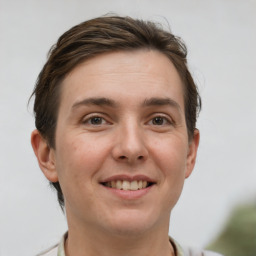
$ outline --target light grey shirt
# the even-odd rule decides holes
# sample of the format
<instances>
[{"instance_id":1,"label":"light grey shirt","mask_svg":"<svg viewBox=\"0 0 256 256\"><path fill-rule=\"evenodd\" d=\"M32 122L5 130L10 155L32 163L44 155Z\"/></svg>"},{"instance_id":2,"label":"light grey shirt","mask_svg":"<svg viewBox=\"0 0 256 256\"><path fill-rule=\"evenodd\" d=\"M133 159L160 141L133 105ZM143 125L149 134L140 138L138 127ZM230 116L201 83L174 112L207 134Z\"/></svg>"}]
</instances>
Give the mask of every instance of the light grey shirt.
<instances>
[{"instance_id":1,"label":"light grey shirt","mask_svg":"<svg viewBox=\"0 0 256 256\"><path fill-rule=\"evenodd\" d=\"M177 243L174 239L170 238L170 241L174 247L176 252L176 256L221 256L223 255L214 252L197 249L189 247L183 247ZM65 251L64 246L65 240L67 236L67 232L62 238L59 244L56 245L47 250L42 253L37 255L38 256L65 256Z\"/></svg>"}]
</instances>

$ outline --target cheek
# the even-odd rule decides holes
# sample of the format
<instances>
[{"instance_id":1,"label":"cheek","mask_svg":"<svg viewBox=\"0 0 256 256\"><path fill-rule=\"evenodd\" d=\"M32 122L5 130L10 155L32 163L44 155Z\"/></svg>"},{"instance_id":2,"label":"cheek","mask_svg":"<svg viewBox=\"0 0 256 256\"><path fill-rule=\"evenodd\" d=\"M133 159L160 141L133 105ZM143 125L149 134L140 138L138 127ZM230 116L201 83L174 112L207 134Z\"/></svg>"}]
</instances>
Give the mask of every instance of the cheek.
<instances>
[{"instance_id":1,"label":"cheek","mask_svg":"<svg viewBox=\"0 0 256 256\"><path fill-rule=\"evenodd\" d=\"M158 167L161 171L162 179L162 185L164 189L164 193L163 200L167 200L171 202L170 203L172 207L177 201L181 193L183 186L185 178L186 169L187 149L187 144L184 139L176 138L166 139L160 143L155 143L155 146L157 146L154 151L155 155L154 157Z\"/></svg>"},{"instance_id":2,"label":"cheek","mask_svg":"<svg viewBox=\"0 0 256 256\"><path fill-rule=\"evenodd\" d=\"M90 204L91 198L93 198L93 189L95 181L95 173L100 169L101 163L99 150L96 144L87 142L89 141L81 136L77 136L70 139L69 141L66 136L66 140L62 140L58 145L56 161L57 165L56 166L57 171L60 185L62 189L64 195L65 201L66 206L76 209L76 205L84 204L86 201L86 205ZM81 195L87 195L87 197L81 197Z\"/></svg>"},{"instance_id":3,"label":"cheek","mask_svg":"<svg viewBox=\"0 0 256 256\"><path fill-rule=\"evenodd\" d=\"M64 137L67 140L62 140L59 144L57 159L56 159L58 175L61 183L62 179L64 183L67 179L79 182L77 183L92 181L95 173L99 170L103 163L107 155L109 150L107 146L108 144L101 141L101 144L95 139L91 136L86 136L85 134L81 134L76 136Z\"/></svg>"},{"instance_id":4,"label":"cheek","mask_svg":"<svg viewBox=\"0 0 256 256\"><path fill-rule=\"evenodd\" d=\"M187 156L187 150L188 144L183 138L177 137L172 137L168 138L165 138L161 140L155 141L152 144L154 148L153 153L154 157L161 168L164 174L164 175L168 176L170 175L177 176L175 175L180 176L185 175L186 164Z\"/></svg>"}]
</instances>

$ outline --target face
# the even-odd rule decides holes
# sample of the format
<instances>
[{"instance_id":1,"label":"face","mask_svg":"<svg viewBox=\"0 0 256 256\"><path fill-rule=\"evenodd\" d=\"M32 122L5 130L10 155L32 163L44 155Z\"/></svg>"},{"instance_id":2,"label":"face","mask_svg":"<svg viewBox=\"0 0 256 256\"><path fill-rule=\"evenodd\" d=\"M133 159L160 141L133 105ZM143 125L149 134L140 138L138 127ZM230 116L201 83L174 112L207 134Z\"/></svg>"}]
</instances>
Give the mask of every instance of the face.
<instances>
[{"instance_id":1,"label":"face","mask_svg":"<svg viewBox=\"0 0 256 256\"><path fill-rule=\"evenodd\" d=\"M199 135L195 133L194 138L189 142L186 128L182 82L175 68L168 58L156 51L140 50L141 51L108 53L101 55L84 62L74 69L65 79L62 85L61 102L58 115L56 133L56 149L50 149L45 159L51 164L41 168L48 179L52 181L59 181L64 195L67 218L70 225L85 226L90 229L118 233L145 232L168 227L170 213L179 198L185 178L189 176L194 166Z\"/></svg>"}]
</instances>

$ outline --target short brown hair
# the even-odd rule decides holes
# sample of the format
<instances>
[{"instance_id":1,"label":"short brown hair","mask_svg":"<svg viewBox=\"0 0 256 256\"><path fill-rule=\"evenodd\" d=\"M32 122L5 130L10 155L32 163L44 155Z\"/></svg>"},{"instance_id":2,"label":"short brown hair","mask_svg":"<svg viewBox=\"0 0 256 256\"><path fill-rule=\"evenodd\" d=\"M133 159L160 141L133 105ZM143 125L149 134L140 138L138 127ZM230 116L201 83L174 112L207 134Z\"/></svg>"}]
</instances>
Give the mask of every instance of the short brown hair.
<instances>
[{"instance_id":1,"label":"short brown hair","mask_svg":"<svg viewBox=\"0 0 256 256\"><path fill-rule=\"evenodd\" d=\"M58 110L60 102L60 95L61 83L67 74L72 70L80 63L88 59L103 53L118 51L126 51L140 49L152 49L157 50L162 53L170 59L176 68L182 80L184 87L185 116L189 139L193 137L195 127L198 113L201 107L201 100L197 88L189 71L187 65L187 50L185 45L180 39L169 32L164 30L160 25L150 21L145 21L129 17L111 16L105 16L89 20L75 26L63 34L49 52L48 59L39 75L33 92L31 96L35 95L34 110L36 127L40 133L46 140L50 147L55 148L55 134ZM64 207L64 199L59 182L51 184L57 189L60 206Z\"/></svg>"}]
</instances>

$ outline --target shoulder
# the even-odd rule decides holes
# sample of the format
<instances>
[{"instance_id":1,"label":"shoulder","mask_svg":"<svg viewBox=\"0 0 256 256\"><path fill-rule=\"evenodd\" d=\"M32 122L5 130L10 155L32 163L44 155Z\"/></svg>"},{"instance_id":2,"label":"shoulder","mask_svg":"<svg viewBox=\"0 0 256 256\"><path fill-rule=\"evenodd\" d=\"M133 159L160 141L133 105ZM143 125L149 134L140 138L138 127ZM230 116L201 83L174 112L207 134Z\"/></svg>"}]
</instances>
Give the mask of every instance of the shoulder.
<instances>
[{"instance_id":1,"label":"shoulder","mask_svg":"<svg viewBox=\"0 0 256 256\"><path fill-rule=\"evenodd\" d=\"M65 256L65 252L64 247L65 240L67 237L68 233L66 232L62 237L59 243L53 246L47 250L44 251L36 255L37 256Z\"/></svg>"},{"instance_id":2,"label":"shoulder","mask_svg":"<svg viewBox=\"0 0 256 256\"><path fill-rule=\"evenodd\" d=\"M173 238L169 237L170 242L171 242L175 249L176 253L177 256L222 256L221 254L214 252L200 249L186 246L182 246L176 241Z\"/></svg>"},{"instance_id":3,"label":"shoulder","mask_svg":"<svg viewBox=\"0 0 256 256\"><path fill-rule=\"evenodd\" d=\"M204 250L194 248L190 247L183 247L184 256L223 256L220 254L215 252Z\"/></svg>"},{"instance_id":4,"label":"shoulder","mask_svg":"<svg viewBox=\"0 0 256 256\"><path fill-rule=\"evenodd\" d=\"M37 256L57 256L58 250L58 244L46 250L41 253L36 255Z\"/></svg>"}]
</instances>

